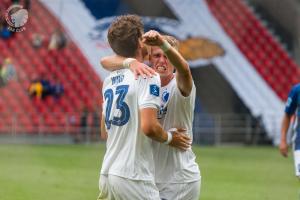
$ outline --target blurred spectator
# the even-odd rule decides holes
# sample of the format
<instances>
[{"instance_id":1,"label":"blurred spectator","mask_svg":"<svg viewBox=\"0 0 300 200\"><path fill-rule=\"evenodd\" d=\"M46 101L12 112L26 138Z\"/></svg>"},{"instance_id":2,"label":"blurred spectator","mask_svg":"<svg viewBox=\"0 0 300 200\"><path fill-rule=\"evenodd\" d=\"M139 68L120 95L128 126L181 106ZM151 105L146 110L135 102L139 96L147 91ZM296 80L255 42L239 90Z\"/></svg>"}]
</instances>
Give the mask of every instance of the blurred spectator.
<instances>
[{"instance_id":1,"label":"blurred spectator","mask_svg":"<svg viewBox=\"0 0 300 200\"><path fill-rule=\"evenodd\" d=\"M55 99L57 99L61 97L61 96L64 92L64 88L62 84L58 81L56 81L52 86L52 91L51 93Z\"/></svg>"},{"instance_id":2,"label":"blurred spectator","mask_svg":"<svg viewBox=\"0 0 300 200\"><path fill-rule=\"evenodd\" d=\"M70 126L75 126L76 124L76 115L73 113L68 113L68 122Z\"/></svg>"},{"instance_id":3,"label":"blurred spectator","mask_svg":"<svg viewBox=\"0 0 300 200\"><path fill-rule=\"evenodd\" d=\"M50 50L54 50L61 49L65 47L67 42L67 38L63 31L62 31L59 29L58 29L54 31L51 36L48 48Z\"/></svg>"},{"instance_id":4,"label":"blurred spectator","mask_svg":"<svg viewBox=\"0 0 300 200\"><path fill-rule=\"evenodd\" d=\"M44 39L44 38L41 34L35 33L37 34L33 34L32 37L32 42L31 40L32 46L36 49L37 49L41 47L42 47Z\"/></svg>"},{"instance_id":5,"label":"blurred spectator","mask_svg":"<svg viewBox=\"0 0 300 200\"><path fill-rule=\"evenodd\" d=\"M0 77L0 87L3 87L5 85L3 81L1 75ZM0 75L2 70L2 65L0 65Z\"/></svg>"},{"instance_id":6,"label":"blurred spectator","mask_svg":"<svg viewBox=\"0 0 300 200\"><path fill-rule=\"evenodd\" d=\"M32 97L36 97L39 99L44 99L48 96L52 96L57 99L64 93L64 88L62 84L58 81L52 83L46 78L42 76L42 78L35 78L31 83L29 87L29 95Z\"/></svg>"},{"instance_id":7,"label":"blurred spectator","mask_svg":"<svg viewBox=\"0 0 300 200\"><path fill-rule=\"evenodd\" d=\"M48 95L52 95L51 94L52 87L50 81L42 75L42 79L41 77L40 82L42 85L43 90L42 91L42 99L46 98Z\"/></svg>"},{"instance_id":8,"label":"blurred spectator","mask_svg":"<svg viewBox=\"0 0 300 200\"><path fill-rule=\"evenodd\" d=\"M5 20L6 19L1 18L0 25L0 36L1 38L6 39L10 38L12 36L12 32L10 30L9 32L8 26Z\"/></svg>"},{"instance_id":9,"label":"blurred spectator","mask_svg":"<svg viewBox=\"0 0 300 200\"><path fill-rule=\"evenodd\" d=\"M0 82L2 85L3 86L5 85L10 81L14 79L16 79L16 71L11 59L10 58L6 58L3 63L0 69L0 77L1 81Z\"/></svg>"},{"instance_id":10,"label":"blurred spectator","mask_svg":"<svg viewBox=\"0 0 300 200\"><path fill-rule=\"evenodd\" d=\"M79 123L77 124L78 128L74 138L74 142L76 143L84 141L88 139L87 137L88 127L88 118L89 112L87 107L86 106L82 106L79 111L80 113L79 119Z\"/></svg>"},{"instance_id":11,"label":"blurred spectator","mask_svg":"<svg viewBox=\"0 0 300 200\"><path fill-rule=\"evenodd\" d=\"M80 135L81 141L84 140L88 139L87 138L87 134L88 120L89 111L87 107L85 105L82 110L82 112L80 118Z\"/></svg>"},{"instance_id":12,"label":"blurred spectator","mask_svg":"<svg viewBox=\"0 0 300 200\"><path fill-rule=\"evenodd\" d=\"M101 115L100 107L96 105L95 105L93 109L92 118L92 140L94 141L98 140L98 139L100 135L100 113Z\"/></svg>"},{"instance_id":13,"label":"blurred spectator","mask_svg":"<svg viewBox=\"0 0 300 200\"><path fill-rule=\"evenodd\" d=\"M29 88L29 93L30 97L37 97L38 99L42 99L43 86L42 85L40 81L41 80L36 79L32 81Z\"/></svg>"}]
</instances>

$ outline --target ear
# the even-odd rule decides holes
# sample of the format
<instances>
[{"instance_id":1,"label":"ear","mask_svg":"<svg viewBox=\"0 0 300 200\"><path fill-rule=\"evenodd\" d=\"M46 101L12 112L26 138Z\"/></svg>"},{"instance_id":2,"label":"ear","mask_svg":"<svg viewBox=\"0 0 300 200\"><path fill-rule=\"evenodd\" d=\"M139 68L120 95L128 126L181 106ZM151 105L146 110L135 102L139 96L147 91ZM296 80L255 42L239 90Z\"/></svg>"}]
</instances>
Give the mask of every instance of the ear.
<instances>
[{"instance_id":1,"label":"ear","mask_svg":"<svg viewBox=\"0 0 300 200\"><path fill-rule=\"evenodd\" d=\"M148 60L149 58L148 46L145 44L143 44L142 51L142 53L144 60Z\"/></svg>"},{"instance_id":2,"label":"ear","mask_svg":"<svg viewBox=\"0 0 300 200\"><path fill-rule=\"evenodd\" d=\"M138 43L138 47L142 49L144 48L144 43L142 42L142 38L139 38Z\"/></svg>"}]
</instances>

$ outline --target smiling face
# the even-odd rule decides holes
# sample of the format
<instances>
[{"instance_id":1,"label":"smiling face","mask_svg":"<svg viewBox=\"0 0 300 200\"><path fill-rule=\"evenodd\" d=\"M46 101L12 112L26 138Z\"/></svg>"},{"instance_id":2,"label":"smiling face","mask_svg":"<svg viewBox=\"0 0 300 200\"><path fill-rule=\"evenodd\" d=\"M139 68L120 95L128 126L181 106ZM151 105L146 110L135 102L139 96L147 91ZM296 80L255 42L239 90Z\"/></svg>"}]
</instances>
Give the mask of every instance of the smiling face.
<instances>
[{"instance_id":1,"label":"smiling face","mask_svg":"<svg viewBox=\"0 0 300 200\"><path fill-rule=\"evenodd\" d=\"M152 67L158 74L159 74L161 78L166 77L173 76L174 67L170 62L167 57L162 50L158 47L154 46L155 47L151 47L151 52L149 58L150 63L151 61Z\"/></svg>"}]
</instances>

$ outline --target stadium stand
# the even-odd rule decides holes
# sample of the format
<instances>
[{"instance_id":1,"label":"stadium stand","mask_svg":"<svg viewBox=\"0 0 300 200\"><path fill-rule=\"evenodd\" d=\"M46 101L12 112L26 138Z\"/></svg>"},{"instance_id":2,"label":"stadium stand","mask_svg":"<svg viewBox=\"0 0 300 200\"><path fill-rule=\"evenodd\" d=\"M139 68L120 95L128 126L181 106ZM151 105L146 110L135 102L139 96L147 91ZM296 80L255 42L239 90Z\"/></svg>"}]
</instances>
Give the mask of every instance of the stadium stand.
<instances>
[{"instance_id":1,"label":"stadium stand","mask_svg":"<svg viewBox=\"0 0 300 200\"><path fill-rule=\"evenodd\" d=\"M103 80L108 74L108 72L99 66L99 58L103 56L112 54L112 51L106 43L99 42L90 37L91 30L95 27L97 23L96 19L85 6L81 0L63 1L63 13L61 7L62 6L61 1L54 0L54 1L41 0L40 2L58 19L73 40L87 59L90 65L99 76Z\"/></svg>"},{"instance_id":2,"label":"stadium stand","mask_svg":"<svg viewBox=\"0 0 300 200\"><path fill-rule=\"evenodd\" d=\"M226 1L222 2L214 0L209 0L207 2L212 12L227 33L263 78L273 89L282 100L286 99L288 94L287 92L293 84L299 83L299 75L300 75L297 64L289 57L287 53L255 15L244 1L238 0Z\"/></svg>"},{"instance_id":3,"label":"stadium stand","mask_svg":"<svg viewBox=\"0 0 300 200\"><path fill-rule=\"evenodd\" d=\"M26 30L20 33L16 33L13 38L9 39L8 41L0 40L0 50L2 58L9 57L15 60L15 64L18 75L22 74L25 76L17 81L12 81L4 87L0 88L0 119L0 132L5 132L12 131L15 133L31 133L48 132L60 134L65 132L67 126L71 132L72 127L77 127L79 121L80 109L84 106L88 107L91 111L95 105L100 105L101 95L99 88L101 88L101 81L80 50L70 38L67 45L64 49L49 52L46 47L42 47L36 50L31 46L31 37L33 33L43 34L46 38L50 38L51 33L57 28L63 29L58 20L38 1L33 1L30 12L30 18L26 26ZM31 78L35 75L39 75L44 74L48 77L54 77L62 83L65 91L62 97L58 99L54 99L49 97L44 100L31 99L27 93ZM10 6L11 1L7 0L0 0L0 6L6 9ZM75 116L73 123L70 123L69 116ZM16 127L14 131L10 129ZM13 124L18 126L12 126Z\"/></svg>"},{"instance_id":4,"label":"stadium stand","mask_svg":"<svg viewBox=\"0 0 300 200\"><path fill-rule=\"evenodd\" d=\"M213 64L229 83L254 117L261 117L269 138L278 144L280 132L280 122L284 105L282 100L273 89L260 74L236 44L229 34L225 31L217 17L215 17L209 6L211 1L202 0L203 1L189 0L185 1L173 0L167 0L165 1L180 21L182 27L178 28L179 35L184 35L184 32L189 32L191 36L195 36L199 35L217 42L225 49L225 55L221 58L211 59L209 62ZM212 1L217 3L222 4L222 1ZM185 11L189 9L189 13Z\"/></svg>"},{"instance_id":5,"label":"stadium stand","mask_svg":"<svg viewBox=\"0 0 300 200\"><path fill-rule=\"evenodd\" d=\"M254 117L262 117L266 129L270 138L278 138L279 132L279 121L281 118L281 112L283 108L284 89L289 83L284 79L285 87L274 83L278 79L283 80L282 76L274 79L266 75L270 72L274 73L278 75L280 71L276 68L271 69L264 67L265 63L272 63L269 55L270 51L264 53L265 49L257 50L250 52L251 48L257 49L255 40L259 40L263 41L272 40L275 46L276 43L266 29L260 23L250 11L248 7L239 0L234 0L233 3L226 1L223 6L221 1L203 1L188 0L184 1L174 0L165 0L164 2L177 19L178 23L161 24L160 29L166 33L172 34L183 40L191 36L199 36L213 40L220 44L225 49L225 57L207 60L190 61L191 66L197 67L202 64L213 63L219 71L226 79ZM90 34L98 24L109 24L113 17L102 18L97 22L96 18L81 0L74 0L71 2L65 2L64 8L64 12L61 11L59 1L50 1L42 0L41 2L59 19L69 33L72 38L84 53L95 70L102 79L108 74L98 66L98 58L112 53L105 38L101 37L96 38L92 38ZM240 12L244 15L248 16L252 24L258 24L259 30L269 35L267 39L252 31L257 38L247 35L249 31L240 30L233 27L238 27L234 21L236 12ZM241 44L237 44L234 36L226 32L231 27L235 34L244 33L243 37L235 37L240 38ZM102 26L102 30L97 30L99 34L105 35L108 27ZM278 48L282 51L273 55L281 54L287 56L284 52L277 43ZM231 5L235 10L232 15L228 10ZM287 57L288 61L282 63L292 63L293 61ZM222 28L225 21L229 28ZM222 14L216 15L214 11L221 13L219 6L222 10ZM281 63L280 59L277 59L278 63ZM80 19L84 17L84 22ZM269 48L267 44L264 48ZM246 47L247 51L242 49ZM265 56L264 60L260 59ZM222 15L226 15L221 19Z\"/></svg>"},{"instance_id":6,"label":"stadium stand","mask_svg":"<svg viewBox=\"0 0 300 200\"><path fill-rule=\"evenodd\" d=\"M99 14L93 5L94 1L82 0L63 1L57 0L41 0L32 2L28 23L26 25L26 31L16 34L8 40L0 40L0 62L8 57L13 59L18 75L23 75L16 81L12 80L9 84L1 88L0 103L0 132L26 132L30 133L47 132L61 133L65 131L74 132L79 125L81 109L87 106L92 113L95 105L101 105L101 80L109 73L98 66L100 57L112 54L105 36L109 24L115 15L134 7L130 1L126 2L115 0L107 7L111 11ZM224 54L205 59L201 58L197 60L197 55L193 55L189 61L192 68L198 69L199 67L212 66L218 71L229 84L228 90L234 91L241 103L254 118L261 118L269 138L273 139L275 144L278 140L281 115L284 106L283 102L291 85L299 81L299 71L295 63L267 29L255 15L251 8L241 0L222 1L214 0L163 0L164 7L170 12L171 19L163 15L154 17L143 17L146 29L150 27L156 27L160 31L173 35L183 41L207 41L217 45ZM55 77L64 87L64 94L60 99L48 98L41 100L29 98L27 90L33 77L42 75L48 78ZM43 35L47 43L51 35L57 28L61 29L68 35L68 43L66 48L49 52L46 47L34 48L31 41L34 34ZM11 5L11 0L0 0L0 6L5 10ZM209 116L208 128L216 129L213 117ZM235 104L228 98L223 102ZM141 6L139 12L143 13L143 9L148 9ZM199 96L202 102L209 102ZM140 1L136 1L136 6L140 5ZM217 88L213 88L216 94L218 94ZM241 124L249 122L243 120Z\"/></svg>"}]
</instances>

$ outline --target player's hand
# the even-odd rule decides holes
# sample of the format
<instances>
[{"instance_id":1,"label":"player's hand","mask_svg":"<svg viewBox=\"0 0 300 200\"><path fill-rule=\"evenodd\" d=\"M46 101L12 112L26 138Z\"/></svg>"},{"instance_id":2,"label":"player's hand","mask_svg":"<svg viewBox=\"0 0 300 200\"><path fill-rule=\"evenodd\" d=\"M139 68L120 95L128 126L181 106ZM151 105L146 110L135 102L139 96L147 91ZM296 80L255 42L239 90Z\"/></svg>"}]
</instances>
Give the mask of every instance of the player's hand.
<instances>
[{"instance_id":1,"label":"player's hand","mask_svg":"<svg viewBox=\"0 0 300 200\"><path fill-rule=\"evenodd\" d=\"M145 64L137 61L138 60L135 60L130 63L130 69L134 74L136 80L139 77L137 76L142 76L144 78L149 77L149 78L154 76L155 74L156 76L155 70L152 69L152 68Z\"/></svg>"},{"instance_id":2,"label":"player's hand","mask_svg":"<svg viewBox=\"0 0 300 200\"><path fill-rule=\"evenodd\" d=\"M191 148L191 142L192 142L190 137L186 134L186 129L182 128L177 128L177 130L172 131L172 140L169 145L173 147L177 148L183 151L185 151Z\"/></svg>"},{"instance_id":3,"label":"player's hand","mask_svg":"<svg viewBox=\"0 0 300 200\"><path fill-rule=\"evenodd\" d=\"M152 30L151 30L147 32L143 35L143 39L142 41L146 44L152 46L160 46L162 45L164 40L162 36L156 31Z\"/></svg>"},{"instance_id":4,"label":"player's hand","mask_svg":"<svg viewBox=\"0 0 300 200\"><path fill-rule=\"evenodd\" d=\"M285 157L288 157L288 146L286 142L285 141L281 141L280 145L279 146L280 153Z\"/></svg>"}]
</instances>

